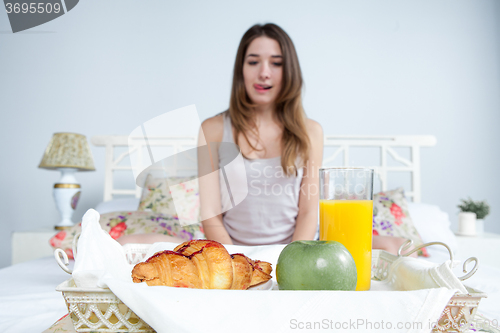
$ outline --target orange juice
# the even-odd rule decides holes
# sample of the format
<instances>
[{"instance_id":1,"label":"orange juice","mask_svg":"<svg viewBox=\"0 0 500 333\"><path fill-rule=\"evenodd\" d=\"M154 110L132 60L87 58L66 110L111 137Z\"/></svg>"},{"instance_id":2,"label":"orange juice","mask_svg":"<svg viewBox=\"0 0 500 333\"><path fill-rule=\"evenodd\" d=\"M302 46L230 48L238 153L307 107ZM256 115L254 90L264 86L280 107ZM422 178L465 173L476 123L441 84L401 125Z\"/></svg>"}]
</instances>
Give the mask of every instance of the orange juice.
<instances>
[{"instance_id":1,"label":"orange juice","mask_svg":"<svg viewBox=\"0 0 500 333\"><path fill-rule=\"evenodd\" d=\"M373 200L320 200L320 240L332 240L340 242L348 249L355 261L358 276L357 281L356 290L370 290L371 270L372 230L373 208Z\"/></svg>"}]
</instances>

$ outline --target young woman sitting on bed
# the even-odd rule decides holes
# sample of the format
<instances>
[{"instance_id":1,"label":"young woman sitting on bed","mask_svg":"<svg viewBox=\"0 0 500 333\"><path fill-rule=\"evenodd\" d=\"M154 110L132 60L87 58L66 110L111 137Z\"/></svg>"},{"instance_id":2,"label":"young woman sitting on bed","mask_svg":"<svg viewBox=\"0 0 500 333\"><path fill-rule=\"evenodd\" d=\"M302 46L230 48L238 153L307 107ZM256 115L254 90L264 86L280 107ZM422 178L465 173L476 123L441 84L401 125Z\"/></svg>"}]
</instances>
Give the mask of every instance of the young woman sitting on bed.
<instances>
[{"instance_id":1,"label":"young woman sitting on bed","mask_svg":"<svg viewBox=\"0 0 500 333\"><path fill-rule=\"evenodd\" d=\"M306 117L302 105L301 94L303 81L297 55L291 39L281 28L274 24L254 25L243 36L236 54L229 110L203 121L200 145L224 142L236 143L244 157L245 169L249 193L243 201L225 212L220 213L221 195L219 185L214 183L210 186L200 184L200 196L202 213L212 210L202 222L207 239L215 240L225 244L254 245L283 244L298 240L312 240L316 236L318 216L319 190L318 170L322 163L323 147L323 131L320 124ZM169 236L148 234L124 236L118 239L121 244L131 242L150 243L160 241L167 241L179 243L184 241ZM395 253L404 240L400 238L379 236L373 236L373 247ZM223 149L218 149L219 166L232 157Z\"/></svg>"}]
</instances>

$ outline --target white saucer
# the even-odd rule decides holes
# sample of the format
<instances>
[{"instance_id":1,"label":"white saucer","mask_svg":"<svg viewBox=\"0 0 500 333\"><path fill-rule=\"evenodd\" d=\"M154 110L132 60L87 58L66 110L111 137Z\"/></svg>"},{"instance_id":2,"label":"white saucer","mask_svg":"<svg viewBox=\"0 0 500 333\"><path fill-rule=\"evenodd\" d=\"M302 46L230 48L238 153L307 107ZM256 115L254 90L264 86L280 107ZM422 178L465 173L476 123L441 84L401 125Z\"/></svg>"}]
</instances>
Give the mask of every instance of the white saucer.
<instances>
[{"instance_id":1,"label":"white saucer","mask_svg":"<svg viewBox=\"0 0 500 333\"><path fill-rule=\"evenodd\" d=\"M456 233L455 231L455 235L462 236L473 237L477 237L477 234L471 234L461 233L457 231Z\"/></svg>"},{"instance_id":2,"label":"white saucer","mask_svg":"<svg viewBox=\"0 0 500 333\"><path fill-rule=\"evenodd\" d=\"M271 290L273 287L273 280L271 279L266 282L249 288L246 290Z\"/></svg>"}]
</instances>

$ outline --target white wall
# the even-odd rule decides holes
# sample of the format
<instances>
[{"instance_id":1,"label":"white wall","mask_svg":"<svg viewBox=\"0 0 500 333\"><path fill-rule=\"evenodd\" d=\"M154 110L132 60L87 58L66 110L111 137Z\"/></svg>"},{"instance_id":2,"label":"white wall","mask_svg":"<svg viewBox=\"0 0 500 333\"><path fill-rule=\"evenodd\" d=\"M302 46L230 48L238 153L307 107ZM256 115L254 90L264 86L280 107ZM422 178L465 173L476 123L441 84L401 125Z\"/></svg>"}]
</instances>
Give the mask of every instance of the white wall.
<instances>
[{"instance_id":1,"label":"white wall","mask_svg":"<svg viewBox=\"0 0 500 333\"><path fill-rule=\"evenodd\" d=\"M51 194L53 183L59 179L59 173L36 168L53 131L71 131L87 135L117 134L126 135L141 123L162 113L195 103L202 120L223 110L228 106L232 67L239 40L244 32L254 23L274 22L282 26L292 38L298 51L306 84L304 103L308 115L322 124L326 134L434 134L438 140L438 146L422 150L423 201L436 204L449 213L456 228L456 206L461 198L487 199L493 208L486 222L486 231L500 232L500 184L496 166L500 164L499 138L500 110L500 2L493 0L325 1L321 2L291 1L189 1L85 0L61 18L24 32L11 34L6 12L0 10L0 103L2 148L0 182L0 268L10 264L10 236L13 231L53 226L59 219ZM76 174L83 187L82 197L74 216L76 222L87 209L102 201L104 149L92 147L97 171Z\"/></svg>"}]
</instances>

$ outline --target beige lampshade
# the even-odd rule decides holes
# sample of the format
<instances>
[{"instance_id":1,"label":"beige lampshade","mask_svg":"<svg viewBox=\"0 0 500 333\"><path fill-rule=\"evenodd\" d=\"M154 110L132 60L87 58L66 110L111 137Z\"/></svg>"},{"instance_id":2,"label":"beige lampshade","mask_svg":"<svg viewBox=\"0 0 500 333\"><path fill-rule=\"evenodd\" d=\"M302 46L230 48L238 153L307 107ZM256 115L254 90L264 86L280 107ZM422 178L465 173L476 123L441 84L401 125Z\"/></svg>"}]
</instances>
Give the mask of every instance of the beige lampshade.
<instances>
[{"instance_id":1,"label":"beige lampshade","mask_svg":"<svg viewBox=\"0 0 500 333\"><path fill-rule=\"evenodd\" d=\"M76 168L80 171L91 171L95 170L93 158L86 138L84 135L73 133L54 133L54 134L46 149L39 168L53 169L60 168Z\"/></svg>"}]
</instances>

